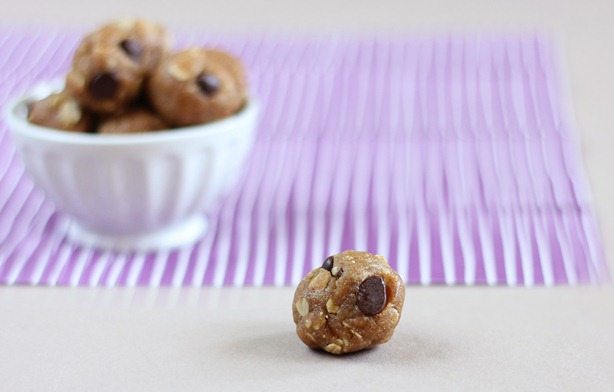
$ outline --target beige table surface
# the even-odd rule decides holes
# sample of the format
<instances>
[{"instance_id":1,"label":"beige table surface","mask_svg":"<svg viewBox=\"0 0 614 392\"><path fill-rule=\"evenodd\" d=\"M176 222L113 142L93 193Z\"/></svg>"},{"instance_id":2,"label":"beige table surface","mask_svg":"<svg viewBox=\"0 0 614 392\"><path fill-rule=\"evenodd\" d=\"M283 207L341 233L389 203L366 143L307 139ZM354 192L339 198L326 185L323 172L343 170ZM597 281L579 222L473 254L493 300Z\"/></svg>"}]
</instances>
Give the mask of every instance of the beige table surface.
<instances>
[{"instance_id":1,"label":"beige table surface","mask_svg":"<svg viewBox=\"0 0 614 392\"><path fill-rule=\"evenodd\" d=\"M442 288L409 288L407 310L391 343L375 350L341 359L328 357L305 349L295 338L289 311L292 289L86 290L82 289L0 288L0 391L72 390L76 391L291 390L392 390L555 390L614 391L614 288L507 289L503 288ZM314 31L414 31L491 29L509 31L538 29L554 32L565 46L576 115L609 261L614 260L614 183L611 175L614 165L614 5L611 0L419 0L349 1L333 0L287 1L185 0L181 1L109 0L94 3L81 0L40 1L36 0L3 1L0 22L89 25L119 14L149 15L175 26L199 26L233 30Z\"/></svg>"}]
</instances>

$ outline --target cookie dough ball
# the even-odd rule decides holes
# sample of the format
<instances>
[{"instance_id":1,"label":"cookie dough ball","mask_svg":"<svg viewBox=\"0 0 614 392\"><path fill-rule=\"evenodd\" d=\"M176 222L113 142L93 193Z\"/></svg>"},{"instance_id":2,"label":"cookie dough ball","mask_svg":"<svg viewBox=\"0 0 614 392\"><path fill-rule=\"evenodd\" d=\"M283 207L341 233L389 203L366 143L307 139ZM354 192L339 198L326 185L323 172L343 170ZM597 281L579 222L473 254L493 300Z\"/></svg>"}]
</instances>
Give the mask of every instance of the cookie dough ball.
<instances>
[{"instance_id":1,"label":"cookie dough ball","mask_svg":"<svg viewBox=\"0 0 614 392\"><path fill-rule=\"evenodd\" d=\"M102 121L98 128L98 133L103 134L119 134L136 133L159 130L165 129L169 128L168 124L157 115L149 110L144 108L137 108L113 117L108 118Z\"/></svg>"},{"instance_id":2,"label":"cookie dough ball","mask_svg":"<svg viewBox=\"0 0 614 392\"><path fill-rule=\"evenodd\" d=\"M67 131L80 132L86 132L93 129L93 122L91 116L87 113L83 111L77 101L66 92L62 92L53 94L41 100L32 102L28 107L28 121L34 124Z\"/></svg>"},{"instance_id":3,"label":"cookie dough ball","mask_svg":"<svg viewBox=\"0 0 614 392\"><path fill-rule=\"evenodd\" d=\"M246 82L243 68L239 60L222 51L193 48L178 53L163 60L153 74L148 87L149 98L157 111L170 123L177 126L185 126L204 123L223 118L233 114L242 108L246 100Z\"/></svg>"},{"instance_id":4,"label":"cookie dough ball","mask_svg":"<svg viewBox=\"0 0 614 392\"><path fill-rule=\"evenodd\" d=\"M113 46L118 49L138 66L143 73L149 73L156 67L164 56L168 54L171 43L171 39L166 29L161 25L150 21L139 19L131 19L129 18L116 21L103 26L88 36L84 41L84 46L91 45ZM85 43L86 39L90 42Z\"/></svg>"},{"instance_id":5,"label":"cookie dough ball","mask_svg":"<svg viewBox=\"0 0 614 392\"><path fill-rule=\"evenodd\" d=\"M159 25L143 20L134 19L120 21L106 25L85 37L76 51L73 59L72 68L67 75L66 82L67 89L86 107L98 113L107 114L120 112L139 95L144 80L166 54L169 46L169 39L165 30Z\"/></svg>"},{"instance_id":6,"label":"cookie dough ball","mask_svg":"<svg viewBox=\"0 0 614 392\"><path fill-rule=\"evenodd\" d=\"M299 283L294 296L292 310L298 336L309 347L322 349L333 354L342 354L362 350L389 341L400 318L404 299L404 285L399 275L393 270L382 256L356 251L346 251L337 255L328 257L319 268L314 269Z\"/></svg>"}]
</instances>

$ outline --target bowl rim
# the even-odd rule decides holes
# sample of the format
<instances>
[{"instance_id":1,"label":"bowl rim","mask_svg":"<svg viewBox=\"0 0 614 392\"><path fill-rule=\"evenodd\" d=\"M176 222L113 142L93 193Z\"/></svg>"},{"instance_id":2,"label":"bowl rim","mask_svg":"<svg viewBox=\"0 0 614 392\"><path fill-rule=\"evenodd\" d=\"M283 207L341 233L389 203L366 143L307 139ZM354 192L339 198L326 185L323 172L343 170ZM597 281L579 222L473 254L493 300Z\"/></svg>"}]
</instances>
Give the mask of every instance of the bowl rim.
<instances>
[{"instance_id":1,"label":"bowl rim","mask_svg":"<svg viewBox=\"0 0 614 392\"><path fill-rule=\"evenodd\" d=\"M4 116L7 122L9 131L15 135L23 136L33 139L44 141L75 145L100 146L125 146L171 142L192 139L196 137L202 138L213 137L229 131L239 132L245 128L237 125L246 121L255 121L259 108L259 102L250 96L243 108L238 112L226 118L208 123L150 132L117 135L113 134L105 135L90 133L82 133L70 132L42 126L30 123L27 119L27 112L26 105L34 99L39 99L63 88L63 82L56 80L37 83L24 93L18 95L18 97L8 101L4 111Z\"/></svg>"}]
</instances>

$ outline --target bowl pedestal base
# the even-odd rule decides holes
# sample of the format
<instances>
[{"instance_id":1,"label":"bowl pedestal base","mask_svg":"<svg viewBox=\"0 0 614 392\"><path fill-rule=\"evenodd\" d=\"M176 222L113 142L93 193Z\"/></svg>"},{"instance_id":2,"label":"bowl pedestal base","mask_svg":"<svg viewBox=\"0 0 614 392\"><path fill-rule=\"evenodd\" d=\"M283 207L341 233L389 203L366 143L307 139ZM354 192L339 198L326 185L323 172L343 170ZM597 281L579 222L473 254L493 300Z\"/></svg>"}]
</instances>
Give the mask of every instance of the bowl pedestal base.
<instances>
[{"instance_id":1,"label":"bowl pedestal base","mask_svg":"<svg viewBox=\"0 0 614 392\"><path fill-rule=\"evenodd\" d=\"M122 234L118 235L98 232L80 225L77 221L71 220L68 230L68 237L70 241L81 245L120 251L143 251L160 250L180 247L190 245L196 242L204 236L207 228L207 220L205 216L201 214L176 223L158 230L137 234Z\"/></svg>"}]
</instances>

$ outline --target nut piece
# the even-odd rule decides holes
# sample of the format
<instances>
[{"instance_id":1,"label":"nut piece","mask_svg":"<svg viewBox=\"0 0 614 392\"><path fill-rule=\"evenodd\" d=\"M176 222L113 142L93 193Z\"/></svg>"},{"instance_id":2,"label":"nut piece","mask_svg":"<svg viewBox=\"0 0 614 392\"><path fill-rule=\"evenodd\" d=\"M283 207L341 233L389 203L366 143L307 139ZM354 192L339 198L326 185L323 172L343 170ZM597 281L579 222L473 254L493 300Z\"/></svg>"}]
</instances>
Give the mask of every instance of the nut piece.
<instances>
[{"instance_id":1,"label":"nut piece","mask_svg":"<svg viewBox=\"0 0 614 392\"><path fill-rule=\"evenodd\" d=\"M324 270L322 270L313 278L309 284L309 289L318 290L320 290L326 287L331 277L329 272Z\"/></svg>"},{"instance_id":2,"label":"nut piece","mask_svg":"<svg viewBox=\"0 0 614 392\"><path fill-rule=\"evenodd\" d=\"M183 67L179 63L175 62L170 62L167 68L167 72L175 79L179 81L185 81L189 80L191 76L189 70Z\"/></svg>"},{"instance_id":3,"label":"nut piece","mask_svg":"<svg viewBox=\"0 0 614 392\"><path fill-rule=\"evenodd\" d=\"M336 266L332 268L331 273L333 276L337 276L339 273L341 269L339 266Z\"/></svg>"},{"instance_id":4,"label":"nut piece","mask_svg":"<svg viewBox=\"0 0 614 392\"><path fill-rule=\"evenodd\" d=\"M296 308L299 314L303 317L305 317L309 312L309 304L305 298L301 298L295 305Z\"/></svg>"},{"instance_id":5,"label":"nut piece","mask_svg":"<svg viewBox=\"0 0 614 392\"><path fill-rule=\"evenodd\" d=\"M87 113L83 112L77 101L69 94L65 92L59 92L51 95L41 100L32 102L28 106L28 122L47 127L76 132L84 132L92 130L92 118Z\"/></svg>"},{"instance_id":6,"label":"nut piece","mask_svg":"<svg viewBox=\"0 0 614 392\"><path fill-rule=\"evenodd\" d=\"M392 308L390 310L390 320L392 323L392 324L396 326L397 325L400 318L400 314L399 313L396 309Z\"/></svg>"},{"instance_id":7,"label":"nut piece","mask_svg":"<svg viewBox=\"0 0 614 392\"><path fill-rule=\"evenodd\" d=\"M68 126L68 127L73 126L81 120L82 114L81 110L76 101L72 100L68 100L59 106L58 113L58 119Z\"/></svg>"},{"instance_id":8,"label":"nut piece","mask_svg":"<svg viewBox=\"0 0 614 392\"><path fill-rule=\"evenodd\" d=\"M344 321L342 324L349 332L358 338L362 340L363 339L362 335L353 329L351 325Z\"/></svg>"},{"instance_id":9,"label":"nut piece","mask_svg":"<svg viewBox=\"0 0 614 392\"><path fill-rule=\"evenodd\" d=\"M323 313L320 313L315 319L312 326L313 330L318 330L326 323L326 319L323 315Z\"/></svg>"},{"instance_id":10,"label":"nut piece","mask_svg":"<svg viewBox=\"0 0 614 392\"><path fill-rule=\"evenodd\" d=\"M326 308L329 313L335 314L338 312L339 308L339 306L335 304L331 297L326 303Z\"/></svg>"},{"instance_id":11,"label":"nut piece","mask_svg":"<svg viewBox=\"0 0 614 392\"><path fill-rule=\"evenodd\" d=\"M332 343L330 344L329 344L323 349L326 351L333 354L340 354L342 349L338 344Z\"/></svg>"}]
</instances>

